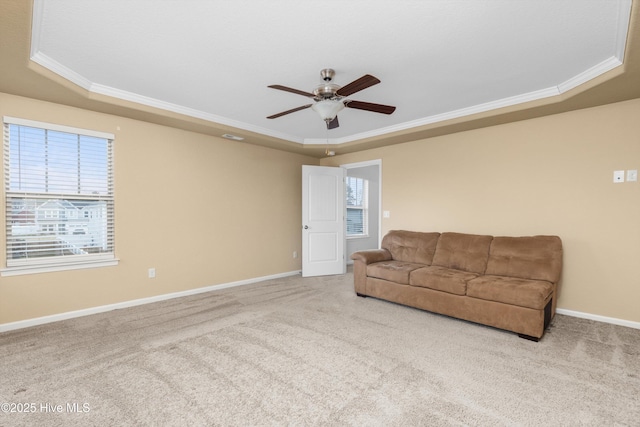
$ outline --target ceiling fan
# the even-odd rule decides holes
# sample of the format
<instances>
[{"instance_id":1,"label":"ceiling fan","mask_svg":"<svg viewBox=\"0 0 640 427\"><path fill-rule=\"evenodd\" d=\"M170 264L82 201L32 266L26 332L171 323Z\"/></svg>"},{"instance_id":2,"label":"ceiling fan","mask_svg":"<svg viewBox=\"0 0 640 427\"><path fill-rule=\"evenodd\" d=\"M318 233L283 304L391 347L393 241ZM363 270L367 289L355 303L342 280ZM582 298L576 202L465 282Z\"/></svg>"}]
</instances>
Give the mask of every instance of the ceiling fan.
<instances>
[{"instance_id":1,"label":"ceiling fan","mask_svg":"<svg viewBox=\"0 0 640 427\"><path fill-rule=\"evenodd\" d=\"M381 81L372 75L367 74L342 87L331 82L336 73L333 69L323 69L320 73L324 82L317 86L312 93L299 90L280 85L270 85L269 88L280 90L293 93L314 99L315 103L305 105L275 114L266 118L273 119L295 112L306 109L310 107L319 114L326 123L328 129L333 129L339 127L337 113L345 107L375 112L385 114L391 114L395 111L396 107L347 99L348 96L379 83Z\"/></svg>"}]
</instances>

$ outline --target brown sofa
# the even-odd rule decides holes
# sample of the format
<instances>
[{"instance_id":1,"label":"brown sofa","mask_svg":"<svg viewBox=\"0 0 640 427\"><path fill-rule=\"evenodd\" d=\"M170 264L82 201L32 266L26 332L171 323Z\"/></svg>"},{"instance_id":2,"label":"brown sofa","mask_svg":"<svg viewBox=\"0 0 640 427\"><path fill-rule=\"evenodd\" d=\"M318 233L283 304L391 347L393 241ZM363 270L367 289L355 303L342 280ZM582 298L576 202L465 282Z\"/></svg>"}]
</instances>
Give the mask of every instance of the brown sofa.
<instances>
[{"instance_id":1,"label":"brown sofa","mask_svg":"<svg viewBox=\"0 0 640 427\"><path fill-rule=\"evenodd\" d=\"M562 243L558 236L500 237L473 234L401 231L390 231L383 239L380 249L355 252L350 256L354 261L354 286L358 296L370 296L518 333L521 337L537 341L541 338L555 313L557 298L557 287L562 267Z\"/></svg>"}]
</instances>

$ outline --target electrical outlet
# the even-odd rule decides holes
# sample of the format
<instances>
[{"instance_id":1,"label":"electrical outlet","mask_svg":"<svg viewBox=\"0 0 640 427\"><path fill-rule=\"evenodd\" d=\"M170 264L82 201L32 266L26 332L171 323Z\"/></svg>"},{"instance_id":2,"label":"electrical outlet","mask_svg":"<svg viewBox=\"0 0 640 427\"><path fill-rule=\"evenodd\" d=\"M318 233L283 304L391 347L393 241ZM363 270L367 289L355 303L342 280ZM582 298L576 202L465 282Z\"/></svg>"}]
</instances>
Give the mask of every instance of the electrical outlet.
<instances>
[{"instance_id":1,"label":"electrical outlet","mask_svg":"<svg viewBox=\"0 0 640 427\"><path fill-rule=\"evenodd\" d=\"M616 183L622 183L624 182L625 172L624 170L617 170L619 171L614 171L613 176L613 182Z\"/></svg>"},{"instance_id":2,"label":"electrical outlet","mask_svg":"<svg viewBox=\"0 0 640 427\"><path fill-rule=\"evenodd\" d=\"M155 278L156 276L156 272L155 268L149 268L148 271L148 277L151 278Z\"/></svg>"},{"instance_id":3,"label":"electrical outlet","mask_svg":"<svg viewBox=\"0 0 640 427\"><path fill-rule=\"evenodd\" d=\"M295 260L298 256L298 255L297 251L293 251L293 257Z\"/></svg>"}]
</instances>

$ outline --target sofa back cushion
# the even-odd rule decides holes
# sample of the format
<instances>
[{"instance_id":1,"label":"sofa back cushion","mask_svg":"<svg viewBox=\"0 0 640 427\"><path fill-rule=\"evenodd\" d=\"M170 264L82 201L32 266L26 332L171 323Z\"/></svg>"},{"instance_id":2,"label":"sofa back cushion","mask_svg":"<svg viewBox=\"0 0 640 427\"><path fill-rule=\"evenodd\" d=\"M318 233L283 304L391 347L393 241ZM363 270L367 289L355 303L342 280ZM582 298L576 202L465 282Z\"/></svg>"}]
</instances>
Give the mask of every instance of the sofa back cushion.
<instances>
[{"instance_id":1,"label":"sofa back cushion","mask_svg":"<svg viewBox=\"0 0 640 427\"><path fill-rule=\"evenodd\" d=\"M410 231L397 230L393 230L388 232L382 240L381 247L388 250L391 254L394 260L413 263L418 263L427 265L431 265L433 258L436 246L440 233L434 232L427 233Z\"/></svg>"},{"instance_id":2,"label":"sofa back cushion","mask_svg":"<svg viewBox=\"0 0 640 427\"><path fill-rule=\"evenodd\" d=\"M526 237L495 237L492 242L486 271L488 275L506 276L537 280L543 280L554 283L559 282L562 266L562 244L559 236L528 236Z\"/></svg>"},{"instance_id":3,"label":"sofa back cushion","mask_svg":"<svg viewBox=\"0 0 640 427\"><path fill-rule=\"evenodd\" d=\"M447 232L449 233L442 233L437 245L432 264L438 266L481 274L485 272L489 255L489 250L493 236L479 235Z\"/></svg>"}]
</instances>

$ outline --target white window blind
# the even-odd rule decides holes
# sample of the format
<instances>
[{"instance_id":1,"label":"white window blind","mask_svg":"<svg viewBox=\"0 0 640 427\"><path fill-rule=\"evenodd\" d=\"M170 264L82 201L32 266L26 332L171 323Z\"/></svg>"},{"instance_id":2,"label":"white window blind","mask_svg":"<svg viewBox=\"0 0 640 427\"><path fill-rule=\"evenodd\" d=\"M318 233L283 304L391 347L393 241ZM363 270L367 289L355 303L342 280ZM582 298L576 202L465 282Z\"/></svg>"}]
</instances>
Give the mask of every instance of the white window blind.
<instances>
[{"instance_id":1,"label":"white window blind","mask_svg":"<svg viewBox=\"0 0 640 427\"><path fill-rule=\"evenodd\" d=\"M6 237L6 268L59 266L91 263L114 259L113 138L111 134L13 118L4 117L4 162Z\"/></svg>"},{"instance_id":2,"label":"white window blind","mask_svg":"<svg viewBox=\"0 0 640 427\"><path fill-rule=\"evenodd\" d=\"M346 177L347 215L347 236L355 237L368 235L368 180L354 177Z\"/></svg>"}]
</instances>

